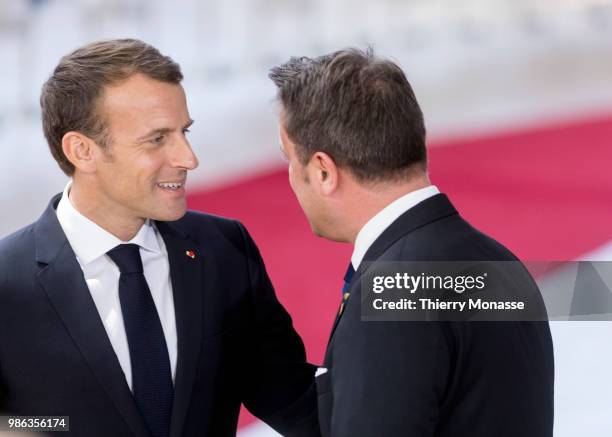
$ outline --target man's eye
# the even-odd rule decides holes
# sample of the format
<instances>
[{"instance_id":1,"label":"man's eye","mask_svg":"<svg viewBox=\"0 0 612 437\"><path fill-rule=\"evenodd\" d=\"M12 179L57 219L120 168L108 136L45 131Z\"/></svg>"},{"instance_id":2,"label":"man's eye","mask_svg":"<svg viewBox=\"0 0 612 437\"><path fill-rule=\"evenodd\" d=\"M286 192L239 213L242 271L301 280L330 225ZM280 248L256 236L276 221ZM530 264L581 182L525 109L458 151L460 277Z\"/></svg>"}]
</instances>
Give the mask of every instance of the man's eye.
<instances>
[{"instance_id":1,"label":"man's eye","mask_svg":"<svg viewBox=\"0 0 612 437\"><path fill-rule=\"evenodd\" d=\"M165 136L163 135L159 135L151 140L152 143L157 144L161 144L165 138Z\"/></svg>"}]
</instances>

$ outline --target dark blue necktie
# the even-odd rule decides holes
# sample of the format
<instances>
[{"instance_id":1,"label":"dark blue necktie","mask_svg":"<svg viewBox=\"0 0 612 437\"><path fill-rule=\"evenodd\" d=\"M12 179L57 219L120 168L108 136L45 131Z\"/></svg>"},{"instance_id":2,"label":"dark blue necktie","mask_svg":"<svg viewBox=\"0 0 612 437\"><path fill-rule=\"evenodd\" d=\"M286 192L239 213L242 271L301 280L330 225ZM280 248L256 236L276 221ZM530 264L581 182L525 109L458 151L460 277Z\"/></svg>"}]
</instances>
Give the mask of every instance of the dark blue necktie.
<instances>
[{"instance_id":1,"label":"dark blue necktie","mask_svg":"<svg viewBox=\"0 0 612 437\"><path fill-rule=\"evenodd\" d=\"M132 373L132 382L134 399L152 437L165 437L169 436L170 418L173 400L173 386L168 351L160 319L143 272L143 267L138 245L133 244L122 244L106 253L120 269L119 295L130 354Z\"/></svg>"},{"instance_id":2,"label":"dark blue necktie","mask_svg":"<svg viewBox=\"0 0 612 437\"><path fill-rule=\"evenodd\" d=\"M355 272L351 261L349 265L344 277L344 284L342 290L342 291L343 297L345 293L349 292L350 287L350 283Z\"/></svg>"},{"instance_id":3,"label":"dark blue necktie","mask_svg":"<svg viewBox=\"0 0 612 437\"><path fill-rule=\"evenodd\" d=\"M348 299L350 295L349 291L350 289L350 284L355 271L353 267L351 262L349 265L344 277L344 284L342 290L342 300L338 314L340 316L344 310L345 304Z\"/></svg>"}]
</instances>

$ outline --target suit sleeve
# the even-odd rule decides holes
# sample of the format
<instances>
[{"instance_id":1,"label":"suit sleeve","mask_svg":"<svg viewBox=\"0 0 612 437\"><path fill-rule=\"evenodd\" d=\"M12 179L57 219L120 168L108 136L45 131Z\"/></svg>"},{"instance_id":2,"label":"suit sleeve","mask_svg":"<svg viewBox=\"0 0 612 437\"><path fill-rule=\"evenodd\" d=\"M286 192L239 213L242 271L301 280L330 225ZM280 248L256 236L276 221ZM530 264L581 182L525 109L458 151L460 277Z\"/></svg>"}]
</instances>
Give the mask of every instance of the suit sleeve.
<instances>
[{"instance_id":1,"label":"suit sleeve","mask_svg":"<svg viewBox=\"0 0 612 437\"><path fill-rule=\"evenodd\" d=\"M304 346L301 339L293 327L290 316L278 301L257 247L244 227L239 224L244 241L247 256L251 288L252 314L252 328L248 336L247 352L251 358L248 366L243 375L243 402L248 410L285 436L300 437L316 437L320 435L317 414L314 375L316 367L307 363Z\"/></svg>"},{"instance_id":2,"label":"suit sleeve","mask_svg":"<svg viewBox=\"0 0 612 437\"><path fill-rule=\"evenodd\" d=\"M438 324L434 322L360 322L345 325L348 330L336 337L333 351L333 366L330 370L333 401L331 421L326 428L331 430L331 437L351 437L356 436L395 437L399 436L426 437L434 436L449 370L449 354L446 342Z\"/></svg>"}]
</instances>

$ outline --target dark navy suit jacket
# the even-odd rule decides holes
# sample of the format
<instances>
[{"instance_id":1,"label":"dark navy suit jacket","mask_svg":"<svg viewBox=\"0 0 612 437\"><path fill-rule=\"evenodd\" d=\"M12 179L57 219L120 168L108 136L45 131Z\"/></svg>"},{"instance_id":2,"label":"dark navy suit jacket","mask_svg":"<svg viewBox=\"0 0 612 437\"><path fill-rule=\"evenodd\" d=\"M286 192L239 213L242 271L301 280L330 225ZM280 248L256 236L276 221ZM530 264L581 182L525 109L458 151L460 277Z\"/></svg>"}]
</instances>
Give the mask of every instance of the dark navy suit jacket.
<instances>
[{"instance_id":1,"label":"dark navy suit jacket","mask_svg":"<svg viewBox=\"0 0 612 437\"><path fill-rule=\"evenodd\" d=\"M324 365L329 371L317 377L320 423L323 437L552 437L554 367L552 342L548 322L439 322L361 321L361 278L365 263L379 261L517 261L516 257L502 245L476 230L460 217L446 196L439 193L408 210L386 229L368 250L350 285L350 297L341 316L336 319L326 353Z\"/></svg>"},{"instance_id":2,"label":"dark navy suit jacket","mask_svg":"<svg viewBox=\"0 0 612 437\"><path fill-rule=\"evenodd\" d=\"M312 366L306 363L304 347L288 315L276 298L256 246L242 225L235 221L189 211L177 222L156 222L167 247L175 306L178 342L178 357L170 436L235 436L240 403L284 435L317 436L318 428ZM0 241L0 410L6 414L70 416L70 434L91 437L147 436L146 429L99 316L75 256L57 219L55 211L61 195L57 195L37 222ZM187 250L196 253L196 259L186 255Z\"/></svg>"}]
</instances>

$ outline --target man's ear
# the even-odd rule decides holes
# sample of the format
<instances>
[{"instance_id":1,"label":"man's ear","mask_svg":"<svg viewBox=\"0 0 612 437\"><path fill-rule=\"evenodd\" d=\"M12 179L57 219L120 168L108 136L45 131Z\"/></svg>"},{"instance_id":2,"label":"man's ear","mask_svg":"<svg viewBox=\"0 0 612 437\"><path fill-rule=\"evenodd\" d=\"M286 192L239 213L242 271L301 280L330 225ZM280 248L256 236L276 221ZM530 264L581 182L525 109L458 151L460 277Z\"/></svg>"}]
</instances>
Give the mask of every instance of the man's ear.
<instances>
[{"instance_id":1,"label":"man's ear","mask_svg":"<svg viewBox=\"0 0 612 437\"><path fill-rule=\"evenodd\" d=\"M95 171L96 167L96 160L95 147L97 147L93 140L80 132L70 131L65 134L62 139L62 149L66 157L74 166L78 170L85 173L91 173Z\"/></svg>"},{"instance_id":2,"label":"man's ear","mask_svg":"<svg viewBox=\"0 0 612 437\"><path fill-rule=\"evenodd\" d=\"M339 170L333 159L327 154L323 152L315 152L311 158L311 180L315 180L323 195L331 195L337 189L339 180Z\"/></svg>"}]
</instances>

